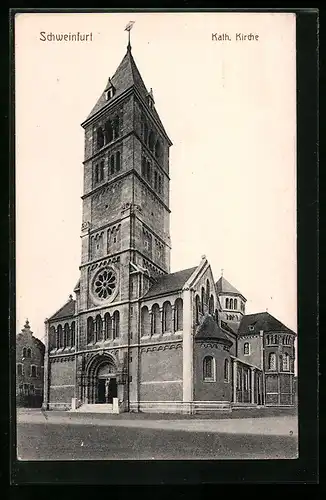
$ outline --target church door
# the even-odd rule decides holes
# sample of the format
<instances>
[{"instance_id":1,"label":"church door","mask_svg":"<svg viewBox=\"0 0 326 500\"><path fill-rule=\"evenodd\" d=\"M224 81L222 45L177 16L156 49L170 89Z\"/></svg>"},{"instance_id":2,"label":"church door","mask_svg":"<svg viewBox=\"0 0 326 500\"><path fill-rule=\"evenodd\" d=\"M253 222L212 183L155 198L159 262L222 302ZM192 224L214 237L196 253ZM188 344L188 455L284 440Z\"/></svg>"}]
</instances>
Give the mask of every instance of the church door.
<instances>
[{"instance_id":1,"label":"church door","mask_svg":"<svg viewBox=\"0 0 326 500\"><path fill-rule=\"evenodd\" d=\"M105 403L105 379L99 379L98 382L98 403Z\"/></svg>"},{"instance_id":2,"label":"church door","mask_svg":"<svg viewBox=\"0 0 326 500\"><path fill-rule=\"evenodd\" d=\"M117 396L117 385L116 378L113 378L113 377L109 379L108 387L107 402L108 404L112 404L113 402L113 398L116 398Z\"/></svg>"}]
</instances>

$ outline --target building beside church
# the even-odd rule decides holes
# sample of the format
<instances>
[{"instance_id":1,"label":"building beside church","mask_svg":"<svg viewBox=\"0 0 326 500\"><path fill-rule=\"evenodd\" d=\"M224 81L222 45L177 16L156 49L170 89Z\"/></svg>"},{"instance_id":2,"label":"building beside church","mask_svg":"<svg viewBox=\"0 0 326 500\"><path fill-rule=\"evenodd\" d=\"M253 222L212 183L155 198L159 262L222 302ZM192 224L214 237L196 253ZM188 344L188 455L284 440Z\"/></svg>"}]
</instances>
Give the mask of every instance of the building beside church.
<instances>
[{"instance_id":1,"label":"building beside church","mask_svg":"<svg viewBox=\"0 0 326 500\"><path fill-rule=\"evenodd\" d=\"M43 400L43 391L44 379L43 375L45 346L38 338L34 336L28 320L26 320L24 327L16 336L16 402L17 406L30 407L41 407Z\"/></svg>"},{"instance_id":2,"label":"building beside church","mask_svg":"<svg viewBox=\"0 0 326 500\"><path fill-rule=\"evenodd\" d=\"M95 409L95 405L107 405L108 412L114 407L121 411L166 412L190 413L223 409L230 410L236 406L293 405L294 333L267 313L245 315L246 298L222 276L216 284L210 264L204 255L195 267L170 273L170 181L169 149L172 143L157 113L152 89L148 92L136 65L129 44L125 56L89 115L82 124L85 131L83 213L81 232L81 253L80 278L67 302L46 321L46 342L44 392L44 407L51 409Z\"/></svg>"}]
</instances>

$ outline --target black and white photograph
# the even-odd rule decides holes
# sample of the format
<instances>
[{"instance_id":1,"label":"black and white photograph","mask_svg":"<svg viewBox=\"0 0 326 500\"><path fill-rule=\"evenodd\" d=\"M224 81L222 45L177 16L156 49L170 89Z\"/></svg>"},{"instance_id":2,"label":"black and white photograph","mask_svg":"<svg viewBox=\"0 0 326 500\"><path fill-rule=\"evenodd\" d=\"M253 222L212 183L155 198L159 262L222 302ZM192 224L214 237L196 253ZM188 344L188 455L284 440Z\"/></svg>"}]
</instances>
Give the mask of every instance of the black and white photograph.
<instances>
[{"instance_id":1,"label":"black and white photograph","mask_svg":"<svg viewBox=\"0 0 326 500\"><path fill-rule=\"evenodd\" d=\"M296 15L292 13L186 12L16 13L15 22L16 333L15 377L18 461L298 459L298 432L297 217Z\"/></svg>"}]
</instances>

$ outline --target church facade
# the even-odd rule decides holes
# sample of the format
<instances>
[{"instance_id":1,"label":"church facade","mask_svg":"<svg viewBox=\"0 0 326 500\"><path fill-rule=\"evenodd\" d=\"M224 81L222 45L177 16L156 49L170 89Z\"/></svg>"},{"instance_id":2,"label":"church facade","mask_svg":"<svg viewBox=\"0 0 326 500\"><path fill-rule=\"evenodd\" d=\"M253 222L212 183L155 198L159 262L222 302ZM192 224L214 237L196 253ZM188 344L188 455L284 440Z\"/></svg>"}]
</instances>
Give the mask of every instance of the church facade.
<instances>
[{"instance_id":1,"label":"church facade","mask_svg":"<svg viewBox=\"0 0 326 500\"><path fill-rule=\"evenodd\" d=\"M191 413L216 410L230 410L235 406L293 405L294 345L295 333L267 313L245 315L246 298L222 277L215 282L210 264L204 255L196 267L170 273L169 148L172 144L156 110L152 91L148 92L136 65L128 43L127 52L90 114L82 125L85 131L83 213L81 232L81 253L80 278L67 302L56 313L46 320L46 348L44 366L44 409L94 409L98 405L107 405L107 410L127 411Z\"/></svg>"}]
</instances>

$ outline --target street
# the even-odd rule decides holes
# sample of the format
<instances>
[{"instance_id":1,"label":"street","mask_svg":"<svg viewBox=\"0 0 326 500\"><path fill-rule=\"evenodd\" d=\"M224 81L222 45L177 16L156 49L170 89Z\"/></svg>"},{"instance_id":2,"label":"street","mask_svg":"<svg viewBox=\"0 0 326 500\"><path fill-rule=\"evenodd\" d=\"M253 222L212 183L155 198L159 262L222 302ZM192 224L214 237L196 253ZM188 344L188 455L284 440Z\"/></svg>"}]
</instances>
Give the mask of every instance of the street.
<instances>
[{"instance_id":1,"label":"street","mask_svg":"<svg viewBox=\"0 0 326 500\"><path fill-rule=\"evenodd\" d=\"M292 415L273 417L205 419L201 418L179 418L175 415L171 416L153 415L146 418L136 415L79 415L69 412L47 412L22 410L17 413L17 457L22 460L113 460L134 459L138 460L201 459L258 459L297 458L297 418Z\"/></svg>"}]
</instances>

